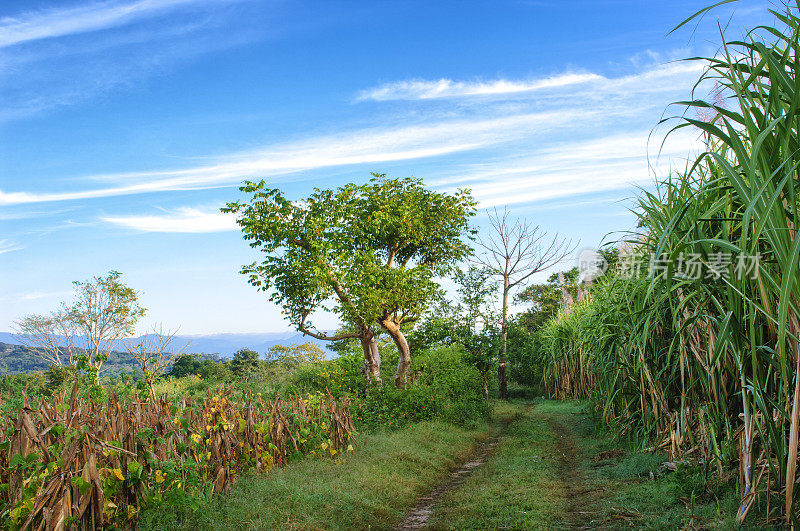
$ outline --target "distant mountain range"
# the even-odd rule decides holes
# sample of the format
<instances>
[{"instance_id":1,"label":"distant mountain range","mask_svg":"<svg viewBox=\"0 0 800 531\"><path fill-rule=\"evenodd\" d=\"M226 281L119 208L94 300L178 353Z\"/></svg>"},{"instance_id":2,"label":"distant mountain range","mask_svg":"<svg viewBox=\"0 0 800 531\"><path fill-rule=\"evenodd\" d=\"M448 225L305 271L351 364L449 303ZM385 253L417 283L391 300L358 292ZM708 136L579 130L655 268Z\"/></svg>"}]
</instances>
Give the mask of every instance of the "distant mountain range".
<instances>
[{"instance_id":1,"label":"distant mountain range","mask_svg":"<svg viewBox=\"0 0 800 531\"><path fill-rule=\"evenodd\" d=\"M263 354L272 346L280 344L284 345L299 344L311 342L325 348L327 343L299 333L288 331L289 332L266 333L249 333L243 334L229 333L206 335L186 335L176 336L173 343L176 350L180 350L183 346L187 346L186 353L217 354L223 357L230 357L238 350L242 348L248 348ZM6 332L0 332L0 343L15 345L21 344L14 334ZM124 342L135 343L139 341L142 336L123 340ZM124 350L124 346L121 342L116 350Z\"/></svg>"}]
</instances>

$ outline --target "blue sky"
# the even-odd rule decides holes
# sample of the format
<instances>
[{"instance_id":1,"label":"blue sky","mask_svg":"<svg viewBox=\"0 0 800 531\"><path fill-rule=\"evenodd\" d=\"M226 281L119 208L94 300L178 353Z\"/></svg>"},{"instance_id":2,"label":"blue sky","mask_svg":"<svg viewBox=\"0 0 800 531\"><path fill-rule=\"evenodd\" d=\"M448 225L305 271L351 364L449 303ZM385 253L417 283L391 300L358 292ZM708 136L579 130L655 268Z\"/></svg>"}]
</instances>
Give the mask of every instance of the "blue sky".
<instances>
[{"instance_id":1,"label":"blue sky","mask_svg":"<svg viewBox=\"0 0 800 531\"><path fill-rule=\"evenodd\" d=\"M0 5L0 331L26 313L48 311L70 295L71 283L115 269L139 292L149 313L143 326L159 321L184 333L265 332L288 329L279 312L238 273L240 265L257 258L219 207L240 197L237 188L243 179L266 179L296 198L312 190L367 180L370 171L421 177L438 190L470 187L483 209L507 205L513 214L594 247L609 233L630 229L634 218L626 211L635 188L683 164L698 142L692 134L675 135L660 149L664 127L654 129L670 102L688 98L700 66L674 60L716 50L719 19L733 35L768 18L764 1L741 1L667 37L670 28L708 3L704 0L530 0L479 2L299 2L251 0L138 0L98 2L7 0ZM318 326L336 326L322 317Z\"/></svg>"}]
</instances>

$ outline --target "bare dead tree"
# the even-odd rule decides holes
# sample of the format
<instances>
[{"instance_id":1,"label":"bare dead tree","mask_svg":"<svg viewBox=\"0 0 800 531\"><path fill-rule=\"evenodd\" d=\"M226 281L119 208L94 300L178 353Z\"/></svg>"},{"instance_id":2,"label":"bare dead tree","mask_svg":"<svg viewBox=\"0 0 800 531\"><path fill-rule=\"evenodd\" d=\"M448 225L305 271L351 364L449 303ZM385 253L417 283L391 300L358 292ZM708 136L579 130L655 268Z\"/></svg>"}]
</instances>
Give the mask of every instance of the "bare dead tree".
<instances>
[{"instance_id":1,"label":"bare dead tree","mask_svg":"<svg viewBox=\"0 0 800 531\"><path fill-rule=\"evenodd\" d=\"M137 343L125 343L126 350L139 365L149 388L151 401L156 399L155 388L155 383L174 359L184 354L189 345L187 344L176 350L173 346L177 330L165 330L162 324L153 325L152 331L143 335Z\"/></svg>"},{"instance_id":2,"label":"bare dead tree","mask_svg":"<svg viewBox=\"0 0 800 531\"><path fill-rule=\"evenodd\" d=\"M26 315L12 325L16 338L25 346L32 350L35 356L41 359L50 365L74 365L75 357L76 329L67 311L62 309L53 312L48 315L34 314Z\"/></svg>"},{"instance_id":3,"label":"bare dead tree","mask_svg":"<svg viewBox=\"0 0 800 531\"><path fill-rule=\"evenodd\" d=\"M508 317L509 294L517 287L523 285L535 274L548 269L560 263L577 248L570 240L560 237L558 233L550 236L538 226L532 225L523 219L510 220L507 207L500 211L496 208L488 212L489 222L489 234L487 239L477 237L477 245L483 252L476 258L479 263L491 271L493 275L502 281L502 349L498 367L499 394L501 399L507 399L507 380L506 376Z\"/></svg>"}]
</instances>

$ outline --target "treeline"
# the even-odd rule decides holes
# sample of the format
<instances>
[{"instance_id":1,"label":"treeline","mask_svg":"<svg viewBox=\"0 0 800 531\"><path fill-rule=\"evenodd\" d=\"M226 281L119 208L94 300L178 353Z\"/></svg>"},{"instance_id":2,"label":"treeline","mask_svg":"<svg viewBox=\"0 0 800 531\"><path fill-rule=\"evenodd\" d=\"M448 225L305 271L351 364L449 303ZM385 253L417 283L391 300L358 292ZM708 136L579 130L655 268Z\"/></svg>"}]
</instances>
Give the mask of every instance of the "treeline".
<instances>
[{"instance_id":1,"label":"treeline","mask_svg":"<svg viewBox=\"0 0 800 531\"><path fill-rule=\"evenodd\" d=\"M0 376L31 372L46 372L51 364L39 356L35 350L25 346L5 343L0 342ZM103 374L116 375L124 373L136 373L139 369L139 365L129 352L115 350L110 352L109 358L103 367ZM204 360L213 360L218 363L224 360L217 354L192 354L193 359Z\"/></svg>"}]
</instances>

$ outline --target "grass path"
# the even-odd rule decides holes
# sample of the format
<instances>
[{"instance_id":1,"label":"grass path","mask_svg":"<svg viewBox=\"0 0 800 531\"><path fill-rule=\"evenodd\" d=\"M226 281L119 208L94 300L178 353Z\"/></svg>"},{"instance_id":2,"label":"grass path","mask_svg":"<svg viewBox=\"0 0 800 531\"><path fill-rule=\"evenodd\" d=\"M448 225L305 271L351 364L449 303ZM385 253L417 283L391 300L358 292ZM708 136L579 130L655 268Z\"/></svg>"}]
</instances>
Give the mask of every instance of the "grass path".
<instances>
[{"instance_id":1,"label":"grass path","mask_svg":"<svg viewBox=\"0 0 800 531\"><path fill-rule=\"evenodd\" d=\"M701 470L693 469L665 473L661 466L668 456L638 452L606 432L598 430L581 403L569 401L538 401L534 404L514 403L501 406L507 408L504 414L515 416L506 434L486 463L460 485L441 496L440 502L433 509L429 522L431 529L507 529L684 528L722 528L733 527L728 515L735 514L735 494L732 488L722 485L706 485ZM711 491L724 494L721 500Z\"/></svg>"},{"instance_id":2,"label":"grass path","mask_svg":"<svg viewBox=\"0 0 800 531\"><path fill-rule=\"evenodd\" d=\"M481 443L469 460L452 470L444 481L431 491L419 498L415 506L411 509L403 520L395 529L402 531L420 529L427 527L434 510L450 492L460 487L472 474L486 463L491 457L498 445L504 440L508 426L514 419L512 416L501 416L496 418L489 437Z\"/></svg>"},{"instance_id":3,"label":"grass path","mask_svg":"<svg viewBox=\"0 0 800 531\"><path fill-rule=\"evenodd\" d=\"M266 475L242 478L228 496L221 497L199 511L145 512L140 519L140 529L386 529L471 529L734 528L730 516L736 513L736 494L732 486L706 484L700 468L667 472L661 466L668 456L635 451L610 433L598 430L582 402L539 400L532 402L493 402L493 422L467 429L441 422L424 422L393 432L361 436L355 454L339 465L328 459L307 459Z\"/></svg>"}]
</instances>

